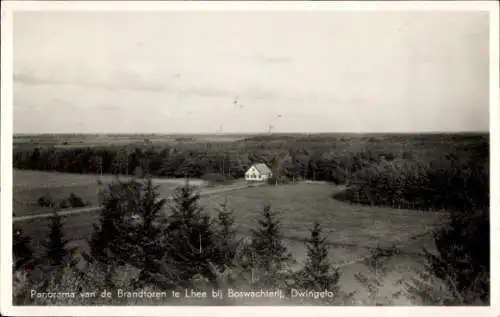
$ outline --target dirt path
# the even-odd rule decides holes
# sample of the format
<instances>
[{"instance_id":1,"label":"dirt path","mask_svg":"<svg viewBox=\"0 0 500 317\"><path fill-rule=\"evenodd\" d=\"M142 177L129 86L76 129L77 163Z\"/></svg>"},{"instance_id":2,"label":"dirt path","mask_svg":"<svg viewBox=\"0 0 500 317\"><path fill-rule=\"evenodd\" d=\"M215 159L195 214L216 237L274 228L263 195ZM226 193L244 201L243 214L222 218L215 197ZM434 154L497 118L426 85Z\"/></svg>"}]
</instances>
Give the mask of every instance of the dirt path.
<instances>
[{"instance_id":1,"label":"dirt path","mask_svg":"<svg viewBox=\"0 0 500 317\"><path fill-rule=\"evenodd\" d=\"M200 191L200 196L204 196L223 193L232 191L245 189L253 187L266 185L263 183L256 184L238 184L225 186L218 188L207 188ZM58 210L59 215L63 216L67 216L79 214L83 213L94 212L99 210L100 206L90 206L88 207L69 209ZM23 216L13 217L13 222L19 222L43 218L49 218L52 216L52 212L48 213Z\"/></svg>"}]
</instances>

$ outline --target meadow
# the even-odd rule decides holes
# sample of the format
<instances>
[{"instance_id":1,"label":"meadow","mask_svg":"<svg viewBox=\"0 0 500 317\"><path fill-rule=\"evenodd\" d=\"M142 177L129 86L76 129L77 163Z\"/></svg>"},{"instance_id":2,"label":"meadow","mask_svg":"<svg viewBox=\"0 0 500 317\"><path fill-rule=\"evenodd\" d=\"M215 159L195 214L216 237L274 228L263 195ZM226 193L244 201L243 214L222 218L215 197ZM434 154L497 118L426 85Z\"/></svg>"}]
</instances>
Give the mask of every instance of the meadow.
<instances>
[{"instance_id":1,"label":"meadow","mask_svg":"<svg viewBox=\"0 0 500 317\"><path fill-rule=\"evenodd\" d=\"M213 216L226 197L229 208L234 211L236 225L242 235L248 234L250 228L255 227L257 218L264 205L269 203L275 211L279 212L283 233L299 262L305 255L304 240L308 237L310 228L315 221L319 221L323 226L332 250L329 255L337 263L342 263L361 256L369 249L379 247L389 247L406 243L414 236L419 236L435 229L444 221L446 214L413 211L349 204L332 199L332 192L338 191L341 187L325 183L311 183L302 182L295 184L272 186L263 186L224 192L209 193L200 199L200 205ZM47 193L56 198L64 198L72 192L97 206L97 184L94 176L30 171L14 171L15 188L28 179L32 188L14 191L14 210L17 216L32 214L51 212L51 208L44 208L35 204L38 195ZM75 241L86 240L93 229L92 224L97 221L98 212L88 212L64 217L65 238ZM48 234L50 219L33 219L19 222L27 233L32 238L35 249L40 249ZM159 191L162 197L169 197L180 180L174 180L169 184L159 184ZM34 188L34 179L44 179L42 175L51 180L44 185L50 184L54 187ZM110 177L106 180L109 182L114 178ZM61 186L65 183L71 186ZM417 253L419 248L414 248Z\"/></svg>"},{"instance_id":2,"label":"meadow","mask_svg":"<svg viewBox=\"0 0 500 317\"><path fill-rule=\"evenodd\" d=\"M305 239L309 236L312 223L318 220L322 225L329 244L329 261L342 269L341 284L344 290L350 292L354 291L358 292L357 298L363 299L366 295L364 289L354 275L362 273L370 277L371 273L362 262L374 248L398 246L402 253L392 258L388 264L390 273L384 279L379 293L389 297L399 290L398 281L415 277L413 269L421 269L421 251L423 247L433 251L434 245L429 233L440 225L445 217L444 213L432 213L348 204L332 199L332 192L342 190L342 187L320 182L314 183L301 182L293 185L263 186L206 195L200 199L200 205L213 216L223 201L227 199L229 209L233 210L239 238L248 236L250 228L255 228L260 210L268 202L275 211L279 212L285 244L297 262L294 266L298 268L303 265L306 257ZM29 171L15 171L15 188L23 184L31 184L31 188L14 192L14 201L20 201L49 191L55 198L71 192L96 203L95 176ZM63 230L65 237L71 241L69 246L82 250L88 250L87 241L99 216L98 212L87 212L63 217ZM32 246L35 251L42 251L49 232L50 219L46 218L18 222L32 240ZM174 184L161 184L159 189L163 198L173 193ZM44 187L36 190L34 180L48 179ZM411 304L407 299L398 299L400 304ZM35 206L33 212L45 212L39 206ZM105 180L109 182L114 178L110 177ZM21 210L27 210L25 205ZM47 187L48 183L54 187Z\"/></svg>"},{"instance_id":3,"label":"meadow","mask_svg":"<svg viewBox=\"0 0 500 317\"><path fill-rule=\"evenodd\" d=\"M67 198L72 192L82 199L89 206L97 206L99 203L99 192L107 187L108 184L118 179L122 181L128 180L132 177L125 176L109 175L75 174L52 172L21 170L14 169L13 174L13 210L16 216L24 216L52 212L52 208L38 205L37 200L43 196L49 196L58 201ZM180 179L168 179L155 179L154 182L159 188L160 192L167 193L172 191L176 187L183 184L184 180ZM189 181L193 186L202 187L206 184L201 180L193 179Z\"/></svg>"}]
</instances>

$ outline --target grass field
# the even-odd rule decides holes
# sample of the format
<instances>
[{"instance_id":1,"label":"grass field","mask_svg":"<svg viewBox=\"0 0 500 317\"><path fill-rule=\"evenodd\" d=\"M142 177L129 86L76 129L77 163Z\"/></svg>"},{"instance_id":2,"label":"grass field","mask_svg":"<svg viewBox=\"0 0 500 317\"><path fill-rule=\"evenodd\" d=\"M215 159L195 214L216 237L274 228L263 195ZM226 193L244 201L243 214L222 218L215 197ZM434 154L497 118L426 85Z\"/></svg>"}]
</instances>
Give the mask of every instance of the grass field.
<instances>
[{"instance_id":1,"label":"grass field","mask_svg":"<svg viewBox=\"0 0 500 317\"><path fill-rule=\"evenodd\" d=\"M233 209L236 223L241 233L245 235L255 226L260 211L266 203L270 203L273 209L279 212L284 235L288 238L290 246L298 256L299 262L305 254L304 239L308 237L310 228L315 220L322 225L332 247L332 258L344 258L346 253L358 255L365 252L367 248L373 248L378 246L389 247L395 244L403 244L413 236L420 235L437 227L442 221L444 214L389 209L346 204L332 199L331 194L338 188L327 184L316 184L300 183L295 185L265 186L203 196L200 203L212 215L226 196L229 201L229 208ZM24 171L15 171L14 175L16 189L21 184L25 184L24 188L14 192L14 207L17 216L51 211L35 205L36 199L45 193L49 193L56 199L63 198L73 192L92 204L97 204L97 189L96 176ZM67 237L73 240L85 239L92 230L92 225L96 220L97 214L92 212L69 216L64 218ZM21 223L37 245L45 239L50 219L32 219ZM175 181L159 185L163 197L172 193ZM36 181L42 185L50 184L52 187L36 188ZM64 182L74 184L71 186L63 186ZM418 252L420 246L413 248Z\"/></svg>"},{"instance_id":2,"label":"grass field","mask_svg":"<svg viewBox=\"0 0 500 317\"><path fill-rule=\"evenodd\" d=\"M306 255L306 247L304 241L309 235L309 230L314 221L319 221L328 237L330 245L329 254L331 262L342 267L341 285L344 290L350 291L354 290L363 291L353 274L361 272L369 273L359 260L368 255L372 249L378 246L387 247L397 244L401 247L404 254L395 256L391 261L392 272L385 279L385 292L390 293L399 289L394 285L398 279L411 277L410 267L419 267L421 247L425 247L433 251L433 241L426 233L442 224L445 214L352 205L332 199L332 194L338 187L322 183L303 183L291 185L265 186L206 195L201 198L200 203L213 216L217 207L227 196L230 209L234 210L235 221L241 236L247 236L250 228L255 228L260 211L266 203L270 203L273 209L279 212L285 243L297 261L297 267L304 262ZM48 212L37 206L31 206L25 202L36 201L38 196L48 191L56 198L63 197L72 192L93 203L97 201L97 187L96 176L25 171L15 171L14 176L14 201L17 215L32 213ZM65 238L72 240L71 246L87 249L86 241L93 229L92 224L98 221L98 212L89 212L63 217ZM34 249L41 252L48 233L50 219L46 218L18 222L32 239ZM175 184L174 180L166 183L159 186L163 195L168 195ZM109 177L106 181L111 181L114 177ZM417 240L411 238L421 235Z\"/></svg>"},{"instance_id":3,"label":"grass field","mask_svg":"<svg viewBox=\"0 0 500 317\"><path fill-rule=\"evenodd\" d=\"M23 216L51 212L51 208L38 206L37 202L38 198L48 195L58 202L73 193L81 198L92 207L98 204L98 193L100 189L103 189L117 177L113 175L105 175L101 176L97 175L64 173L21 170L14 170L13 175L13 208L16 216ZM168 196L174 188L182 184L185 181L181 179L154 179L154 183L158 186L161 193ZM203 181L194 179L189 182L195 186L202 186L206 185ZM120 180L125 180L129 178L121 176ZM100 179L103 185L97 184Z\"/></svg>"}]
</instances>

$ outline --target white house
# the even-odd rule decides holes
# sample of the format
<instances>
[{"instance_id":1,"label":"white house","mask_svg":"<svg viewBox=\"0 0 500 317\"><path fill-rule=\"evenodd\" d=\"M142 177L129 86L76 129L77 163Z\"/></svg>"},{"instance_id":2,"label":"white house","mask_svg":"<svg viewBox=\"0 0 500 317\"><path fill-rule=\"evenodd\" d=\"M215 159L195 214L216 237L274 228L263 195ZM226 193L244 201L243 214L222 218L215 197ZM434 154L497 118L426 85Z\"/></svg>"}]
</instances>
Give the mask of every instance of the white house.
<instances>
[{"instance_id":1,"label":"white house","mask_svg":"<svg viewBox=\"0 0 500 317\"><path fill-rule=\"evenodd\" d=\"M272 171L266 164L260 163L252 165L246 172L245 175L245 180L250 181L265 181L271 177L272 177Z\"/></svg>"}]
</instances>

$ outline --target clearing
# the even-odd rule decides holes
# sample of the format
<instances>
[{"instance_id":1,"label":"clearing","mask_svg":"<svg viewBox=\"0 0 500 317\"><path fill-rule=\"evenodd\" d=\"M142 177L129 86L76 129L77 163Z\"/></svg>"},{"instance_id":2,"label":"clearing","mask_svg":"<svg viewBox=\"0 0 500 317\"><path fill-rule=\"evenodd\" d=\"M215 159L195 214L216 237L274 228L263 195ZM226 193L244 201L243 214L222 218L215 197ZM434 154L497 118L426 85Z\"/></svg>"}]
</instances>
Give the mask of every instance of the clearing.
<instances>
[{"instance_id":1,"label":"clearing","mask_svg":"<svg viewBox=\"0 0 500 317\"><path fill-rule=\"evenodd\" d=\"M406 244L412 237L424 235L441 224L446 214L391 209L347 204L331 198L332 193L340 188L332 185L311 183L299 183L294 185L262 186L242 189L241 185L230 185L220 188L201 188L202 196L200 203L212 216L226 196L229 202L229 208L233 210L236 224L242 235L248 235L249 229L255 227L260 211L266 203L271 204L272 209L279 212L283 233L298 261L302 262L305 255L304 239L308 238L310 229L315 221L321 224L332 248L331 255L337 263L346 263L366 254L367 250L378 246L387 247ZM50 208L42 208L33 203L47 191L56 199L66 197L71 191L93 205L97 203L98 186L96 180L99 176L25 171L15 171L15 180L22 179L15 184L16 188L21 184L30 184L14 193L14 205L16 216L30 215L51 212ZM98 216L96 212L85 212L64 217L65 229L68 239L79 240L87 238ZM45 239L50 219L34 219L20 222L37 245ZM163 197L169 196L174 186L180 184L184 180L165 180L159 186ZM417 254L422 246L432 247L429 241L424 245L414 244L408 252ZM50 184L54 187L36 188L36 181L40 184ZM112 180L114 176L108 176L108 181ZM72 185L63 186L65 181Z\"/></svg>"},{"instance_id":2,"label":"clearing","mask_svg":"<svg viewBox=\"0 0 500 317\"><path fill-rule=\"evenodd\" d=\"M101 175L78 174L24 170L13 170L13 209L17 217L52 212L51 208L38 206L37 200L44 195L48 195L58 202L73 193L80 197L86 203L90 206L94 206L98 205L98 195L100 190L105 188L106 185L117 179L116 175ZM153 181L159 188L160 192L167 196L176 187L184 183L184 179L154 178ZM203 180L193 179L189 182L194 186L202 187L206 185ZM123 181L130 179L130 177L120 176L119 179ZM103 185L98 185L100 180Z\"/></svg>"},{"instance_id":3,"label":"clearing","mask_svg":"<svg viewBox=\"0 0 500 317\"><path fill-rule=\"evenodd\" d=\"M227 197L230 209L234 210L235 222L242 236L248 235L250 228L255 228L259 214L265 204L269 203L274 211L278 211L286 244L299 265L304 262L306 255L304 239L309 238L309 231L315 221L320 223L330 245L329 253L331 261L342 268L341 286L346 290L360 290L360 285L354 278L355 273L366 271L360 261L368 256L375 247L390 247L396 244L404 253L393 257L391 267L395 268L387 280L389 293L399 290L396 286L390 286L398 279L410 274L408 267L420 267L422 247L434 250L434 245L429 233L443 223L447 214L354 205L334 200L331 193L341 188L327 184L303 182L291 185L265 186L252 187L243 189L230 184L227 188L201 188L202 196L200 204L208 212L213 215L223 200ZM25 193L34 193L38 195L48 188L36 189L35 177L39 177L39 184L54 184L57 193L68 193L72 191L86 199L92 201L92 195L96 195L96 176L63 174L65 179L61 180L61 173L44 173L53 175L41 178L38 171L34 177L30 170L28 174L32 179L29 183L30 188L14 192L15 200L31 196ZM85 212L63 217L65 235L76 246L87 248L85 241L92 231L92 224L97 222L98 212ZM42 218L19 221L26 232L32 239L35 250L42 251L44 241L47 237L50 219ZM184 180L161 184L162 196L166 197L171 193L172 185ZM74 186L64 187L64 180Z\"/></svg>"}]
</instances>

